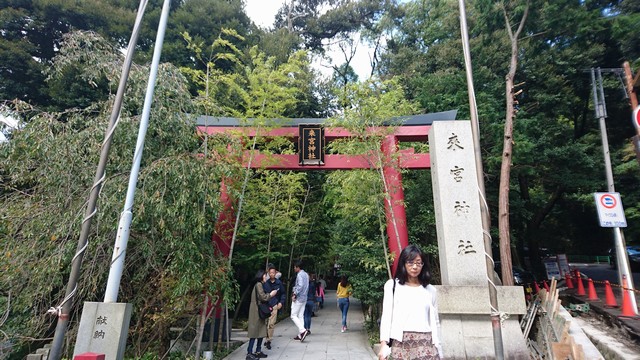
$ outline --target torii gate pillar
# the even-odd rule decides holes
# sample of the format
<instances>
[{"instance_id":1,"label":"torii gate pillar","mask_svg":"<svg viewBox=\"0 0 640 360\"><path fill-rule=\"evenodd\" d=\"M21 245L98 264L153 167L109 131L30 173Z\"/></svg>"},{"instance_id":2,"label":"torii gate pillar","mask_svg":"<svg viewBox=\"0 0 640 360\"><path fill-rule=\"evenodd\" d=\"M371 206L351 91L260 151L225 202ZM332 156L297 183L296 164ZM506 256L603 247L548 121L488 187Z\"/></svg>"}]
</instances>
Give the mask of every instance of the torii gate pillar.
<instances>
[{"instance_id":1,"label":"torii gate pillar","mask_svg":"<svg viewBox=\"0 0 640 360\"><path fill-rule=\"evenodd\" d=\"M398 150L398 138L390 134L383 141L381 147L383 154L383 165L382 172L384 177L385 191L385 198L384 202L386 219L389 251L394 254L394 262L391 271L394 275L401 250L408 245L408 233L404 203L404 195ZM220 201L223 205L223 211L219 213L212 241L221 255L228 257L230 252L231 240L235 222L233 201L227 192L226 186L223 181L221 188Z\"/></svg>"},{"instance_id":2,"label":"torii gate pillar","mask_svg":"<svg viewBox=\"0 0 640 360\"><path fill-rule=\"evenodd\" d=\"M399 141L410 142L426 142L430 124L436 119L455 118L455 112L448 114L442 113L409 117L405 122L412 125L397 127L392 134L384 136L381 143L382 160L381 164L385 195L384 201L389 251L394 254L393 273L395 273L400 252L408 245L408 236L401 169L428 169L430 166L429 153L416 153L412 148L399 151L398 145ZM258 152L250 155L246 151L242 157L254 159L248 167L276 170L292 170L297 171L369 169L380 160L375 154L354 155L326 154L323 166L307 165L298 163L298 155L286 154L272 154L267 157ZM228 256L230 250L232 230L235 222L233 201L228 195L222 183L220 200L224 207L218 219L213 239L214 243L221 254ZM231 131L241 131L248 137L258 136L256 129L251 127L238 127L226 125L212 126L210 122L206 123L198 129L201 133L220 134ZM271 130L261 136L282 136L291 138L294 143L298 137L298 129L289 125ZM354 136L345 128L330 128L324 133L327 141ZM367 130L372 134L380 134L380 127L372 127Z\"/></svg>"},{"instance_id":3,"label":"torii gate pillar","mask_svg":"<svg viewBox=\"0 0 640 360\"><path fill-rule=\"evenodd\" d=\"M381 148L384 156L382 168L385 190L385 200L384 200L386 219L389 251L394 254L394 260L391 273L395 274L396 269L400 253L408 244L408 232L406 222L406 214L404 204L404 194L403 190L399 159L397 155L398 145L398 140L396 136L389 135L384 138Z\"/></svg>"}]
</instances>

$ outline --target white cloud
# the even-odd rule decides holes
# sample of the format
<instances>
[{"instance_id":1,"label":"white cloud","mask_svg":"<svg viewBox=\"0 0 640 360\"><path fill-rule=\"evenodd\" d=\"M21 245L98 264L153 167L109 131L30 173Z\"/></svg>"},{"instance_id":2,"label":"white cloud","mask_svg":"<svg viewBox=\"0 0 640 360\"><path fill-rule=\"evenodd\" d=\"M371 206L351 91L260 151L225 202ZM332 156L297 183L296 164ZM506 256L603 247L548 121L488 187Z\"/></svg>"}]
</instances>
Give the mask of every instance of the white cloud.
<instances>
[{"instance_id":1,"label":"white cloud","mask_svg":"<svg viewBox=\"0 0 640 360\"><path fill-rule=\"evenodd\" d=\"M254 23L263 28L272 28L277 11L285 4L286 0L245 0L245 11ZM369 78L371 70L370 59L373 49L366 44L359 42L356 53L351 62L351 65L361 81ZM313 59L312 66L326 77L332 76L333 72L332 65L340 65L345 62L344 57L337 45L332 45L327 47L327 55L330 59L321 59L317 57ZM360 37L356 34L357 40Z\"/></svg>"},{"instance_id":2,"label":"white cloud","mask_svg":"<svg viewBox=\"0 0 640 360\"><path fill-rule=\"evenodd\" d=\"M350 64L358 76L359 80L362 81L367 80L370 76L371 69L370 60L374 50L368 44L361 42L359 34L352 34L352 37L357 45L355 54L351 60ZM333 44L325 45L326 52L329 59L314 59L313 66L317 69L325 76L331 76L333 72L332 66L334 65L339 66L345 62L345 56L340 49L339 44ZM352 51L347 48L347 52Z\"/></svg>"},{"instance_id":3,"label":"white cloud","mask_svg":"<svg viewBox=\"0 0 640 360\"><path fill-rule=\"evenodd\" d=\"M2 115L0 115L0 122L6 124L8 127L13 128L17 128L18 124L18 120L10 117L6 117Z\"/></svg>"},{"instance_id":4,"label":"white cloud","mask_svg":"<svg viewBox=\"0 0 640 360\"><path fill-rule=\"evenodd\" d=\"M277 12L284 4L286 0L245 0L245 11L254 23L263 28L272 28L273 26L275 16Z\"/></svg>"},{"instance_id":5,"label":"white cloud","mask_svg":"<svg viewBox=\"0 0 640 360\"><path fill-rule=\"evenodd\" d=\"M3 142L8 141L4 132L8 133L9 132L13 129L17 128L19 124L17 119L9 117L7 117L4 115L0 114L0 143Z\"/></svg>"}]
</instances>

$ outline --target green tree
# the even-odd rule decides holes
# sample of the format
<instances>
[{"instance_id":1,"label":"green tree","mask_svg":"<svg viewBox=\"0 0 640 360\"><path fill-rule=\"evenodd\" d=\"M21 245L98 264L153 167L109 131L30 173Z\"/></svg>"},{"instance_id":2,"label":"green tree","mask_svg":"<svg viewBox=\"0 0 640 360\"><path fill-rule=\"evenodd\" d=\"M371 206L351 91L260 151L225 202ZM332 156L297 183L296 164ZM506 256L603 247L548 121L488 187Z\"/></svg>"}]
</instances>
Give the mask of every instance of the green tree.
<instances>
[{"instance_id":1,"label":"green tree","mask_svg":"<svg viewBox=\"0 0 640 360\"><path fill-rule=\"evenodd\" d=\"M514 122L512 179L509 183L510 199L511 236L514 246L521 250L527 246L537 259L539 247L549 247L556 251L583 252L586 244L594 243L601 233L581 231L590 228L593 204L589 194L602 186L603 179L589 175L593 170L598 174L599 139L591 134L598 131L589 104L591 97L589 79L584 70L592 66L619 67L625 56L619 44L629 35L620 29L627 16L620 2L585 2L578 5L568 1L532 1L528 20L524 28L517 59L520 68L513 82L523 91L517 98L517 117ZM382 59L382 76L399 76L407 88L409 98L418 101L421 108L431 112L459 107L461 119L469 116L457 7L453 1L414 1L402 5L405 16L398 20ZM504 17L492 1L476 1L468 9L472 56L487 186L487 198L495 223L500 155L504 126L501 122L506 110L502 100L507 94L503 85L509 67L510 41L504 26ZM631 133L628 124L614 123L609 130L617 150ZM627 118L628 107L615 99L609 99L607 104L611 118ZM602 244L588 249L604 252L608 245ZM575 155L574 160L569 161L565 154ZM613 30L620 38L612 39ZM566 223L559 220L572 219Z\"/></svg>"},{"instance_id":2,"label":"green tree","mask_svg":"<svg viewBox=\"0 0 640 360\"><path fill-rule=\"evenodd\" d=\"M358 76L355 72L352 66L347 63L343 64L343 65L336 67L334 72L333 79L337 87L344 87L350 83L354 83L358 81Z\"/></svg>"},{"instance_id":3,"label":"green tree","mask_svg":"<svg viewBox=\"0 0 640 360\"><path fill-rule=\"evenodd\" d=\"M394 131L393 125L380 133L372 134L368 129L375 126L381 126L394 117L415 113L415 105L406 100L403 87L393 81L380 82L370 81L368 82L348 85L341 103L346 105L341 116L335 118L330 125L344 127L353 133L353 138L331 142L331 150L343 154L373 154L371 166L376 171L364 170L331 173L327 178L325 190L333 225L331 230L333 247L343 274L350 276L356 296L366 305L371 307L370 319L378 319L380 309L377 305L381 302L382 293L378 290L390 276L389 255L386 246L387 242L384 204L390 200L387 195L391 190L382 172L383 158L380 148L384 136ZM433 238L418 243L426 248ZM400 219L392 219L393 226Z\"/></svg>"},{"instance_id":4,"label":"green tree","mask_svg":"<svg viewBox=\"0 0 640 360\"><path fill-rule=\"evenodd\" d=\"M47 83L43 74L59 51L65 34L75 30L93 31L112 41L116 47L126 48L130 37L139 1L125 0L96 0L84 1L62 0L7 0L0 4L1 31L0 36L0 84L0 100L11 100L15 98L56 111L72 107L84 107L94 100L106 100L108 90L101 86L87 86L76 83L78 72L71 67L66 68L67 74L56 81ZM242 0L190 0L173 2L163 48L162 59L175 65L201 69L203 64L195 60L182 37L183 32L189 32L195 40L211 43L224 27L234 29L245 36L250 28L250 20L244 12ZM137 50L137 59L142 62L151 60L162 5L162 1L150 1L146 9ZM224 67L229 65L222 58L217 66Z\"/></svg>"},{"instance_id":5,"label":"green tree","mask_svg":"<svg viewBox=\"0 0 640 360\"><path fill-rule=\"evenodd\" d=\"M298 258L302 249L300 245L306 240L306 233L304 229L309 223L308 214L305 213L305 203L307 191L306 177L305 173L282 172L272 171L259 171L250 183L245 196L245 203L239 237L242 241L237 244L240 248L235 257L234 263L237 267L255 270L269 262L278 265L284 274L290 266L290 255L292 248L297 247L293 256Z\"/></svg>"},{"instance_id":6,"label":"green tree","mask_svg":"<svg viewBox=\"0 0 640 360\"><path fill-rule=\"evenodd\" d=\"M227 38L236 46L249 48L253 44L242 41L247 37L250 27L250 20L244 11L244 5L242 0L190 0L186 1L180 1L172 12L169 18L168 28L162 54L163 61L169 62L177 66L204 70L204 64L193 57L193 53L183 38L183 33L188 33L195 43L212 44L216 39L223 29L232 29L239 34L240 38ZM214 65L221 69L228 70L235 65L223 58L217 58ZM154 24L151 28L155 30L159 16L149 16Z\"/></svg>"},{"instance_id":7,"label":"green tree","mask_svg":"<svg viewBox=\"0 0 640 360\"><path fill-rule=\"evenodd\" d=\"M46 106L50 97L61 94L54 89L54 93L50 95L44 81L45 77L42 73L48 66L61 46L63 35L73 30L92 30L110 38L122 45L127 42L137 6L134 2L125 3L116 0L102 1L93 0L80 2L65 0L60 1L44 0L27 1L23 0L9 0L1 2L0 11L1 26L0 37L0 78L0 99L7 100L18 99L42 106ZM79 93L91 90L84 87Z\"/></svg>"},{"instance_id":8,"label":"green tree","mask_svg":"<svg viewBox=\"0 0 640 360\"><path fill-rule=\"evenodd\" d=\"M210 241L213 219L217 218L220 178L240 170L225 154L228 143L222 139L210 139L208 153L196 135L190 118L191 101L184 77L172 65L162 65L159 70L158 79L138 186L125 269L121 283L120 300L134 304L130 333L132 355L139 356L149 351L162 352L169 340L169 328L180 319L196 315L204 291L211 297L223 296L232 304L236 293L232 272L227 262L214 254ZM52 319L45 315L49 307L58 305L64 295L66 280L79 232L82 214L110 110L109 102L97 102L86 108L59 112L24 112L28 117L23 128L15 130L10 141L0 145L0 177L2 189L0 217L0 241L3 245L0 260L0 288L11 293L11 315L3 327L3 333L14 346L14 355L23 354L33 340L50 336ZM148 68L139 66L134 69L126 102L114 138L106 179L98 204L99 210L91 233L70 323L77 323L81 301L102 301L117 224L127 186L132 152L136 139L140 101L143 97ZM65 49L54 61L54 66L76 66L80 58L86 62L84 77L93 70L113 82L121 64L113 61L112 49L96 38L85 39L83 34L76 34L79 39L66 41L63 46L78 44L93 45Z\"/></svg>"},{"instance_id":9,"label":"green tree","mask_svg":"<svg viewBox=\"0 0 640 360\"><path fill-rule=\"evenodd\" d=\"M366 0L351 1L339 0L301 0L292 1L281 8L276 16L275 28L284 28L299 35L303 40L306 48L314 50L322 50L322 40L331 39L340 34L345 34L365 28L373 26L385 8L394 1ZM331 6L328 11L323 12L323 7Z\"/></svg>"},{"instance_id":10,"label":"green tree","mask_svg":"<svg viewBox=\"0 0 640 360\"><path fill-rule=\"evenodd\" d=\"M241 37L235 32L226 28L209 48L185 34L186 39L196 58L206 64L206 71L182 68L200 87L196 104L204 113L219 116L235 116L244 124L257 130L257 136L249 140L237 137L246 144L244 150L259 150L264 154L293 154L294 146L290 139L263 137L272 127L281 124L280 119L304 113L306 98L310 88L310 80L314 75L309 69L308 59L305 52L297 51L283 62L278 57L268 56L255 46L245 54L228 39ZM230 178L228 182L232 185L239 215L239 222L234 244L232 262L238 278L243 284L253 276L253 272L268 262L274 263L288 277L287 271L293 258L306 257L308 253L317 254L326 253L326 245L316 246L310 241L304 228L309 224L309 210L306 206L309 193L305 174L268 171L262 169L254 170L245 168L241 176ZM216 66L216 58L222 58L234 65L226 69ZM248 294L245 290L235 316L244 310ZM236 148L235 158L241 158L243 148ZM273 162L267 157L265 165ZM242 185L245 180L247 186Z\"/></svg>"}]
</instances>

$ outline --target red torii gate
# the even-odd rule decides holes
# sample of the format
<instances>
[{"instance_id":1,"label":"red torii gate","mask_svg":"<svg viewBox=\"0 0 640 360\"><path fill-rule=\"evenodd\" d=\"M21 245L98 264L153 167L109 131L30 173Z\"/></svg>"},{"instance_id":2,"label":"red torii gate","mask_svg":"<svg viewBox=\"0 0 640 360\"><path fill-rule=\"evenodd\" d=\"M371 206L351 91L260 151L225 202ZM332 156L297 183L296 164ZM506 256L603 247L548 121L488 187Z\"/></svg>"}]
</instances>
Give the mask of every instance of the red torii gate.
<instances>
[{"instance_id":1,"label":"red torii gate","mask_svg":"<svg viewBox=\"0 0 640 360\"><path fill-rule=\"evenodd\" d=\"M381 145L383 156L383 175L387 184L389 201L385 201L385 209L389 250L395 254L395 258L392 271L395 273L398 258L402 249L408 245L408 236L401 174L399 169L430 169L430 158L428 153L415 153L413 149L398 150L398 142L427 142L431 122L438 120L455 120L456 110L451 111L403 117L399 125L395 125L393 133L388 133L387 126L367 128L367 132L384 136ZM307 171L330 170L370 169L378 162L366 154L354 155L324 154L324 165L299 165L298 155L278 154L265 155L255 151L249 168L277 170ZM220 202L224 205L218 218L213 236L213 241L220 253L229 256L233 229L235 224L234 202L228 194L224 182L221 186ZM213 135L236 133L251 138L257 135L256 127L242 126L236 118L222 118L200 117L197 121L198 133ZM260 132L261 137L286 137L297 143L299 124L317 124L323 122L323 119L294 119L280 127ZM335 139L355 136L345 128L325 128L325 138L327 143ZM246 151L243 156L243 164L247 167L250 151ZM395 229L393 222L394 218L396 222Z\"/></svg>"}]
</instances>

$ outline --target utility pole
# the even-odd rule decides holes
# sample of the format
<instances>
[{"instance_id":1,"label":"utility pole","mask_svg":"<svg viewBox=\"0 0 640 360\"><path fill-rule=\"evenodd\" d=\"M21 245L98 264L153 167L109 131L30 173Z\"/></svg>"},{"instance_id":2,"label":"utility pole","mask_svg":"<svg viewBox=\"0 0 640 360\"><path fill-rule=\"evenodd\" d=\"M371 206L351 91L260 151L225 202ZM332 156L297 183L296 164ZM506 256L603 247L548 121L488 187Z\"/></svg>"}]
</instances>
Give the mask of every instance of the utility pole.
<instances>
[{"instance_id":1,"label":"utility pole","mask_svg":"<svg viewBox=\"0 0 640 360\"><path fill-rule=\"evenodd\" d=\"M61 304L55 308L51 308L48 312L58 316L57 324L48 359L57 360L61 358L65 335L70 315L69 315L74 296L77 290L77 286L84 253L88 244L88 237L91 227L92 220L96 213L96 203L106 176L105 170L108 159L113 134L119 118L133 57L140 31L143 16L148 0L141 0L124 62L121 75L108 126L104 138L99 161L96 171L92 188L88 200L75 255L72 260L72 267L68 281L65 297Z\"/></svg>"},{"instance_id":2,"label":"utility pole","mask_svg":"<svg viewBox=\"0 0 640 360\"><path fill-rule=\"evenodd\" d=\"M459 0L459 5L461 33L465 64L470 110L471 124L475 158L477 183L478 185L481 208L481 212L486 260L486 266L490 300L492 328L493 334L495 357L498 360L504 359L504 349L502 338L500 315L498 308L497 291L496 285L493 281L494 267L494 262L492 258L492 253L490 231L490 216L488 206L486 200L484 181L484 173L481 155L479 124L473 79L467 23L466 20L466 8L464 0Z\"/></svg>"},{"instance_id":3,"label":"utility pole","mask_svg":"<svg viewBox=\"0 0 640 360\"><path fill-rule=\"evenodd\" d=\"M602 69L599 68L595 69L591 68L591 77L595 114L599 120L601 133L603 152L605 163L605 170L607 182L607 192L615 192L608 141L605 119L607 116L602 77ZM626 246L622 231L618 226L613 228L616 252L616 256L618 261L619 278L620 284L623 284L622 278L626 276L627 285L635 314L638 315L636 300L634 292L633 278L629 270L629 263L626 251ZM615 72L620 69L606 69L610 72ZM596 79L596 69L597 71L597 82Z\"/></svg>"},{"instance_id":4,"label":"utility pole","mask_svg":"<svg viewBox=\"0 0 640 360\"><path fill-rule=\"evenodd\" d=\"M117 300L121 278L124 267L124 263L132 218L132 210L145 140L149 119L160 59L168 19L171 0L164 0L163 6L157 32L151 67L150 71L137 140L124 208L120 218L108 279L104 300L105 303L115 303Z\"/></svg>"}]
</instances>

